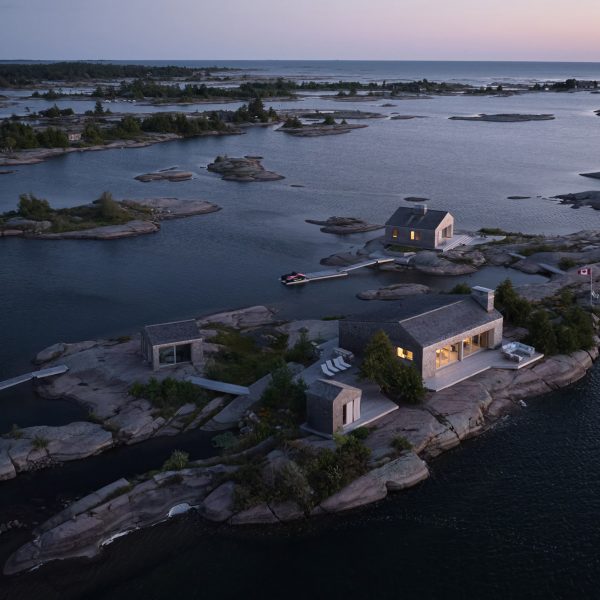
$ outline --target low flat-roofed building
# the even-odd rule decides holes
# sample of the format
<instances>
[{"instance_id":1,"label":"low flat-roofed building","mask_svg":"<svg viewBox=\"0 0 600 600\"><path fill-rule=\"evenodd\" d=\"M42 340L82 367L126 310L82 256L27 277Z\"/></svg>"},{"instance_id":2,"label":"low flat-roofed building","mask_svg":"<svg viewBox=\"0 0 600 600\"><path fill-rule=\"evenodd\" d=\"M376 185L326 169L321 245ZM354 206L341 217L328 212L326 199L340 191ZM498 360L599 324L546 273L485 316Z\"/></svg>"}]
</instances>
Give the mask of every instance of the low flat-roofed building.
<instances>
[{"instance_id":1,"label":"low flat-roofed building","mask_svg":"<svg viewBox=\"0 0 600 600\"><path fill-rule=\"evenodd\" d=\"M186 363L199 366L203 358L203 341L195 320L181 321L145 326L141 333L141 350L143 358L152 366L153 370L157 370L161 368Z\"/></svg>"},{"instance_id":2,"label":"low flat-roofed building","mask_svg":"<svg viewBox=\"0 0 600 600\"><path fill-rule=\"evenodd\" d=\"M361 418L361 403L362 391L355 387L331 380L318 379L309 386L306 393L307 403L307 418L306 429L329 437L334 433L343 433L345 428Z\"/></svg>"}]
</instances>

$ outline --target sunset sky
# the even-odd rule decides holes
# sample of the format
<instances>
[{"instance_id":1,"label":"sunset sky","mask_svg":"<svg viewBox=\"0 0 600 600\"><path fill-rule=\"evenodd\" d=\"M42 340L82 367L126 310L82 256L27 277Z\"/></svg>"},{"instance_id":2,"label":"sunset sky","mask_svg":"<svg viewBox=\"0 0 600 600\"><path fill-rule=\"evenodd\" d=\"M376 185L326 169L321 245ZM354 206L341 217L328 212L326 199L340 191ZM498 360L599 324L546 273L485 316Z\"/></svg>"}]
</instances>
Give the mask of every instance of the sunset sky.
<instances>
[{"instance_id":1,"label":"sunset sky","mask_svg":"<svg viewBox=\"0 0 600 600\"><path fill-rule=\"evenodd\" d=\"M600 0L355 0L142 0L0 0L0 59L298 59L499 60L600 61Z\"/></svg>"}]
</instances>

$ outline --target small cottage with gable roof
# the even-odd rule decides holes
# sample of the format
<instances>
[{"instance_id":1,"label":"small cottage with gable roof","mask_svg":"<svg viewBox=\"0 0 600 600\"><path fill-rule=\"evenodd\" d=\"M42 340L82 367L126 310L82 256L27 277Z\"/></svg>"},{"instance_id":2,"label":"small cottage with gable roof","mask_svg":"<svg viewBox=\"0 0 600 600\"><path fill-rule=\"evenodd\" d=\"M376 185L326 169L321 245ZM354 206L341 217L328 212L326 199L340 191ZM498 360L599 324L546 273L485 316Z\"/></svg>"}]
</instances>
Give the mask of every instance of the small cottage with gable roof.
<instances>
[{"instance_id":1,"label":"small cottage with gable roof","mask_svg":"<svg viewBox=\"0 0 600 600\"><path fill-rule=\"evenodd\" d=\"M399 207L385 224L385 243L413 247L420 249L440 250L451 240L454 234L454 217L447 211L428 209L425 204L412 207Z\"/></svg>"}]
</instances>

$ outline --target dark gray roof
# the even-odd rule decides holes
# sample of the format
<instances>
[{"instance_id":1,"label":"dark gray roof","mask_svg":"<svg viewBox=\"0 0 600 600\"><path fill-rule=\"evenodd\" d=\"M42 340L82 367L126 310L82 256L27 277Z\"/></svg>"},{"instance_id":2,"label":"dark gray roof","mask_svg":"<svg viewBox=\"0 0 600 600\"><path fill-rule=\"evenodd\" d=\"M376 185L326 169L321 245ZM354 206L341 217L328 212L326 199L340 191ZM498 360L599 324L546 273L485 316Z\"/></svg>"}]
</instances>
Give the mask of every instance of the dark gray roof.
<instances>
[{"instance_id":1,"label":"dark gray roof","mask_svg":"<svg viewBox=\"0 0 600 600\"><path fill-rule=\"evenodd\" d=\"M197 325L195 320L182 321L145 326L143 331L152 346L179 342L184 341L201 339Z\"/></svg>"},{"instance_id":2,"label":"dark gray roof","mask_svg":"<svg viewBox=\"0 0 600 600\"><path fill-rule=\"evenodd\" d=\"M385 224L388 226L403 227L407 227L419 229L428 229L435 230L441 222L449 213L446 211L427 209L425 213L421 211L426 207L403 207L398 208Z\"/></svg>"},{"instance_id":3,"label":"dark gray roof","mask_svg":"<svg viewBox=\"0 0 600 600\"><path fill-rule=\"evenodd\" d=\"M437 294L406 297L380 310L344 320L349 322L380 323L391 339L405 342L407 335L419 345L423 347L454 337L478 326L487 324L503 317L496 309L488 313L480 304L469 295Z\"/></svg>"},{"instance_id":4,"label":"dark gray roof","mask_svg":"<svg viewBox=\"0 0 600 600\"><path fill-rule=\"evenodd\" d=\"M307 392L312 395L331 402L334 402L342 392L347 391L353 392L360 395L361 391L357 388L344 384L340 382L332 381L322 379L318 379L311 383L307 391Z\"/></svg>"}]
</instances>

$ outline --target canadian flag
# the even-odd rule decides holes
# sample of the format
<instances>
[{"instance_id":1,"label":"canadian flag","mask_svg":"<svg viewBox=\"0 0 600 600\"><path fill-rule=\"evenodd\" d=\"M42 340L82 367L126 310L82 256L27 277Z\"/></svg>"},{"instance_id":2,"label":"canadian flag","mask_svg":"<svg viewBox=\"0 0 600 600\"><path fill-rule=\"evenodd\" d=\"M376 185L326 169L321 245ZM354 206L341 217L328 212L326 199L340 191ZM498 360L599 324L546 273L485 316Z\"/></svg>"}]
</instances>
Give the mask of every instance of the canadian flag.
<instances>
[{"instance_id":1,"label":"canadian flag","mask_svg":"<svg viewBox=\"0 0 600 600\"><path fill-rule=\"evenodd\" d=\"M578 269L578 274L581 275L587 276L591 274L591 270L589 267L586 267Z\"/></svg>"}]
</instances>

